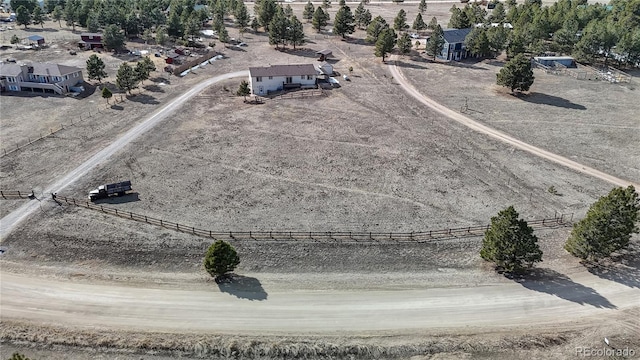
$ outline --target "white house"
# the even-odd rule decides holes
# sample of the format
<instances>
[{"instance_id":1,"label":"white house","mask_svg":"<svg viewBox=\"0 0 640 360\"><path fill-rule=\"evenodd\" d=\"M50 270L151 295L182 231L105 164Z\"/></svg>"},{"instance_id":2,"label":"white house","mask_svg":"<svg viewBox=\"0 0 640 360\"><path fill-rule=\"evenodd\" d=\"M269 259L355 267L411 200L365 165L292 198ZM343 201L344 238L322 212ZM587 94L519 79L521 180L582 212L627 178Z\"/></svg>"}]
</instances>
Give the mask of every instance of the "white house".
<instances>
[{"instance_id":1,"label":"white house","mask_svg":"<svg viewBox=\"0 0 640 360\"><path fill-rule=\"evenodd\" d=\"M250 76L250 86L253 95L266 95L270 92L296 88L316 88L316 82L317 72L313 64L298 64L294 65L274 65L267 67L253 67L249 68Z\"/></svg>"}]
</instances>

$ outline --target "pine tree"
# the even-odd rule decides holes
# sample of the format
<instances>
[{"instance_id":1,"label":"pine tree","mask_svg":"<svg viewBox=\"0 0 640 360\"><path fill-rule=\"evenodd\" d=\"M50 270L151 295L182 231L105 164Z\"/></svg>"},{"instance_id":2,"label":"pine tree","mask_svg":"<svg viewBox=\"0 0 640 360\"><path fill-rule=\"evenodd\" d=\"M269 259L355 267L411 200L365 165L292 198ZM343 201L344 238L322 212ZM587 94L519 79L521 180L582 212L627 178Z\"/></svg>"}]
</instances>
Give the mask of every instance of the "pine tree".
<instances>
[{"instance_id":1,"label":"pine tree","mask_svg":"<svg viewBox=\"0 0 640 360\"><path fill-rule=\"evenodd\" d=\"M293 11L291 5L289 4L288 3L284 9L283 8L284 16L289 19L293 15Z\"/></svg>"},{"instance_id":2,"label":"pine tree","mask_svg":"<svg viewBox=\"0 0 640 360\"><path fill-rule=\"evenodd\" d=\"M157 28L155 36L155 40L156 44L160 45L164 45L166 43L167 39L167 31L165 27L164 26L160 26L162 27Z\"/></svg>"},{"instance_id":3,"label":"pine tree","mask_svg":"<svg viewBox=\"0 0 640 360\"><path fill-rule=\"evenodd\" d=\"M289 20L285 17L283 12L281 8L279 8L269 25L269 44L277 46L276 47L277 50L280 43L285 47L288 37Z\"/></svg>"},{"instance_id":4,"label":"pine tree","mask_svg":"<svg viewBox=\"0 0 640 360\"><path fill-rule=\"evenodd\" d=\"M59 22L59 27L61 27L61 20L63 19L64 15L62 7L58 5L58 6L55 7L53 13L52 12L52 17L54 20Z\"/></svg>"},{"instance_id":5,"label":"pine tree","mask_svg":"<svg viewBox=\"0 0 640 360\"><path fill-rule=\"evenodd\" d=\"M375 56L381 57L384 64L386 55L392 51L396 43L397 36L393 29L387 28L382 31L379 35L377 40L375 44Z\"/></svg>"},{"instance_id":6,"label":"pine tree","mask_svg":"<svg viewBox=\"0 0 640 360\"><path fill-rule=\"evenodd\" d=\"M237 96L243 96L245 102L247 96L250 95L250 90L248 82L246 80L242 80L236 93Z\"/></svg>"},{"instance_id":7,"label":"pine tree","mask_svg":"<svg viewBox=\"0 0 640 360\"><path fill-rule=\"evenodd\" d=\"M138 79L134 70L128 63L125 62L120 65L116 77L116 85L122 90L128 92L130 95L132 90L138 87Z\"/></svg>"},{"instance_id":8,"label":"pine tree","mask_svg":"<svg viewBox=\"0 0 640 360\"><path fill-rule=\"evenodd\" d=\"M107 104L109 104L109 100L113 95L111 91L105 86L102 90L101 94L102 98L103 98L107 100Z\"/></svg>"},{"instance_id":9,"label":"pine tree","mask_svg":"<svg viewBox=\"0 0 640 360\"><path fill-rule=\"evenodd\" d=\"M228 272L232 272L239 264L240 260L235 249L228 243L222 240L218 240L208 248L204 261L204 266L207 272L217 280Z\"/></svg>"},{"instance_id":10,"label":"pine tree","mask_svg":"<svg viewBox=\"0 0 640 360\"><path fill-rule=\"evenodd\" d=\"M107 50L117 50L123 47L124 43L125 37L122 33L117 25L112 24L107 26L106 26L103 33L103 37L102 41L104 46Z\"/></svg>"},{"instance_id":11,"label":"pine tree","mask_svg":"<svg viewBox=\"0 0 640 360\"><path fill-rule=\"evenodd\" d=\"M326 26L328 22L328 18L327 14L323 11L321 7L317 7L314 13L314 15L312 21L312 25L314 29L318 32L320 32L324 26Z\"/></svg>"},{"instance_id":12,"label":"pine tree","mask_svg":"<svg viewBox=\"0 0 640 360\"><path fill-rule=\"evenodd\" d=\"M315 10L314 5L310 2L312 1L308 1L304 8L303 15L303 19L305 19L307 23L309 23L313 17Z\"/></svg>"},{"instance_id":13,"label":"pine tree","mask_svg":"<svg viewBox=\"0 0 640 360\"><path fill-rule=\"evenodd\" d=\"M354 13L354 16L357 27L361 29L363 25L363 17L365 13L365 9L364 6L362 2L360 2Z\"/></svg>"},{"instance_id":14,"label":"pine tree","mask_svg":"<svg viewBox=\"0 0 640 360\"><path fill-rule=\"evenodd\" d=\"M398 49L401 54L405 55L409 53L410 53L412 45L410 36L406 33L405 33L398 39L397 43Z\"/></svg>"},{"instance_id":15,"label":"pine tree","mask_svg":"<svg viewBox=\"0 0 640 360\"><path fill-rule=\"evenodd\" d=\"M242 32L244 32L244 29L248 27L249 25L249 14L247 9L243 2L239 2L237 8L236 14L235 17L236 23Z\"/></svg>"},{"instance_id":16,"label":"pine tree","mask_svg":"<svg viewBox=\"0 0 640 360\"><path fill-rule=\"evenodd\" d=\"M534 263L542 261L542 253L537 242L537 237L533 234L533 230L524 219L518 219L518 214L512 205L504 210L500 211L495 217L492 217L490 227L485 233L482 248L480 252L482 259L495 263L497 267L506 271L516 273L520 272L526 268L531 268Z\"/></svg>"},{"instance_id":17,"label":"pine tree","mask_svg":"<svg viewBox=\"0 0 640 360\"><path fill-rule=\"evenodd\" d=\"M331 6L331 0L323 0L321 7L325 9L325 11L329 9Z\"/></svg>"},{"instance_id":18,"label":"pine tree","mask_svg":"<svg viewBox=\"0 0 640 360\"><path fill-rule=\"evenodd\" d=\"M462 29L471 27L471 23L468 17L466 12L458 9L454 4L450 10L451 14L450 20L448 24L448 28L458 29Z\"/></svg>"},{"instance_id":19,"label":"pine tree","mask_svg":"<svg viewBox=\"0 0 640 360\"><path fill-rule=\"evenodd\" d=\"M436 30L437 26L438 26L438 22L436 17L434 15L430 21L427 27L428 29L432 30Z\"/></svg>"},{"instance_id":20,"label":"pine tree","mask_svg":"<svg viewBox=\"0 0 640 360\"><path fill-rule=\"evenodd\" d=\"M86 67L88 75L88 80L98 80L98 82L107 77L107 73L105 71L105 64L102 59L95 54L92 54L86 62Z\"/></svg>"},{"instance_id":21,"label":"pine tree","mask_svg":"<svg viewBox=\"0 0 640 360\"><path fill-rule=\"evenodd\" d=\"M260 9L257 15L259 23L267 32L269 31L268 27L271 22L277 11L280 7L277 4L275 0L262 0L260 5Z\"/></svg>"},{"instance_id":22,"label":"pine tree","mask_svg":"<svg viewBox=\"0 0 640 360\"><path fill-rule=\"evenodd\" d=\"M44 20L44 16L42 10L40 6L36 6L34 9L32 16L32 21L34 25L40 25L43 29Z\"/></svg>"},{"instance_id":23,"label":"pine tree","mask_svg":"<svg viewBox=\"0 0 640 360\"><path fill-rule=\"evenodd\" d=\"M167 31L168 35L175 38L179 38L183 36L184 30L183 23L177 10L176 11L173 7L170 13L167 25Z\"/></svg>"},{"instance_id":24,"label":"pine tree","mask_svg":"<svg viewBox=\"0 0 640 360\"><path fill-rule=\"evenodd\" d=\"M427 9L427 5L425 0L421 0L419 6L419 14L420 14L424 13Z\"/></svg>"},{"instance_id":25,"label":"pine tree","mask_svg":"<svg viewBox=\"0 0 640 360\"><path fill-rule=\"evenodd\" d=\"M293 46L295 50L297 45L298 46L305 44L305 36L304 32L303 25L298 19L295 15L291 17L289 33L288 38L289 41Z\"/></svg>"},{"instance_id":26,"label":"pine tree","mask_svg":"<svg viewBox=\"0 0 640 360\"><path fill-rule=\"evenodd\" d=\"M385 30L389 28L389 26L384 18L378 16L374 18L367 28L367 41L371 43L376 43L380 34Z\"/></svg>"},{"instance_id":27,"label":"pine tree","mask_svg":"<svg viewBox=\"0 0 640 360\"><path fill-rule=\"evenodd\" d=\"M637 225L640 214L640 202L638 194L633 186L629 186L625 189L621 187L612 189L608 195L602 197L590 207L585 218L575 224L571 233L564 247L567 251L579 258L590 261L598 260L609 256L614 252L628 247L632 234L640 232Z\"/></svg>"},{"instance_id":28,"label":"pine tree","mask_svg":"<svg viewBox=\"0 0 640 360\"><path fill-rule=\"evenodd\" d=\"M490 53L490 45L489 40L487 36L487 30L481 27L476 27L467 35L464 42L465 42L466 49L470 51L474 55L478 57L483 57Z\"/></svg>"},{"instance_id":29,"label":"pine tree","mask_svg":"<svg viewBox=\"0 0 640 360\"><path fill-rule=\"evenodd\" d=\"M522 54L518 54L512 59L507 62L497 75L497 84L509 88L513 92L517 90L519 92L524 91L528 91L534 81L534 77L530 60Z\"/></svg>"},{"instance_id":30,"label":"pine tree","mask_svg":"<svg viewBox=\"0 0 640 360\"><path fill-rule=\"evenodd\" d=\"M254 33L258 31L259 27L259 21L254 17L251 22L250 25L251 29L255 32Z\"/></svg>"},{"instance_id":31,"label":"pine tree","mask_svg":"<svg viewBox=\"0 0 640 360\"><path fill-rule=\"evenodd\" d=\"M344 40L347 34L351 34L355 31L354 17L349 7L345 5L340 8L336 14L334 21L333 34L341 35Z\"/></svg>"},{"instance_id":32,"label":"pine tree","mask_svg":"<svg viewBox=\"0 0 640 360\"><path fill-rule=\"evenodd\" d=\"M394 30L399 31L397 32L404 31L409 28L406 21L406 12L402 9L400 9L397 15L394 20Z\"/></svg>"},{"instance_id":33,"label":"pine tree","mask_svg":"<svg viewBox=\"0 0 640 360\"><path fill-rule=\"evenodd\" d=\"M26 7L22 5L20 5L16 10L16 21L18 25L24 25L25 29L27 29L27 26L31 24L31 15Z\"/></svg>"},{"instance_id":34,"label":"pine tree","mask_svg":"<svg viewBox=\"0 0 640 360\"><path fill-rule=\"evenodd\" d=\"M436 57L441 53L445 42L443 35L443 31L440 25L436 25L435 29L427 41L426 46L426 52L432 55L435 62Z\"/></svg>"},{"instance_id":35,"label":"pine tree","mask_svg":"<svg viewBox=\"0 0 640 360\"><path fill-rule=\"evenodd\" d=\"M419 31L427 29L427 25L424 21L421 14L419 13L418 13L415 20L412 25L412 29Z\"/></svg>"},{"instance_id":36,"label":"pine tree","mask_svg":"<svg viewBox=\"0 0 640 360\"><path fill-rule=\"evenodd\" d=\"M13 44L18 44L20 42L20 38L15 34L13 34L10 40L10 43Z\"/></svg>"},{"instance_id":37,"label":"pine tree","mask_svg":"<svg viewBox=\"0 0 640 360\"><path fill-rule=\"evenodd\" d=\"M227 30L224 26L219 30L218 35L218 40L223 43L228 43L230 40L229 35Z\"/></svg>"},{"instance_id":38,"label":"pine tree","mask_svg":"<svg viewBox=\"0 0 640 360\"><path fill-rule=\"evenodd\" d=\"M64 8L64 17L67 26L72 26L72 31L75 31L75 23L77 20L77 10L79 7L79 2L75 0L69 0L65 3Z\"/></svg>"}]
</instances>

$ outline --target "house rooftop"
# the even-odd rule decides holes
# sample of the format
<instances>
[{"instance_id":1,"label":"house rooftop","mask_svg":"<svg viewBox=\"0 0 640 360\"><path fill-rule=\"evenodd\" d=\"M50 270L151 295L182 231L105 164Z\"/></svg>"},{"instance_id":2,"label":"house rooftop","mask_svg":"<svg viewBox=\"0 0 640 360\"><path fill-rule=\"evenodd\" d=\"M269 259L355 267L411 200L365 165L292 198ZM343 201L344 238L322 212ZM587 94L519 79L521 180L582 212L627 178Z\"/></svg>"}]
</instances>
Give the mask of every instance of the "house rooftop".
<instances>
[{"instance_id":1,"label":"house rooftop","mask_svg":"<svg viewBox=\"0 0 640 360\"><path fill-rule=\"evenodd\" d=\"M44 37L43 37L39 35L31 35L26 38L32 41L37 41L44 40Z\"/></svg>"},{"instance_id":2,"label":"house rooftop","mask_svg":"<svg viewBox=\"0 0 640 360\"><path fill-rule=\"evenodd\" d=\"M102 34L100 33L92 33L89 32L85 33L81 33L80 36L83 37L81 36L85 36L92 37L90 36L96 37L94 36L102 37Z\"/></svg>"},{"instance_id":3,"label":"house rooftop","mask_svg":"<svg viewBox=\"0 0 640 360\"><path fill-rule=\"evenodd\" d=\"M296 64L294 65L274 65L267 67L250 67L249 69L251 77L263 76L290 76L313 75L317 74L315 67L311 64Z\"/></svg>"},{"instance_id":4,"label":"house rooftop","mask_svg":"<svg viewBox=\"0 0 640 360\"><path fill-rule=\"evenodd\" d=\"M0 63L0 76L7 76L14 77L18 75L22 72L21 66L15 63Z\"/></svg>"},{"instance_id":5,"label":"house rooftop","mask_svg":"<svg viewBox=\"0 0 640 360\"><path fill-rule=\"evenodd\" d=\"M464 29L449 29L443 30L443 36L446 42L451 44L452 43L463 43L467 35L471 32L471 28L466 28Z\"/></svg>"},{"instance_id":6,"label":"house rooftop","mask_svg":"<svg viewBox=\"0 0 640 360\"><path fill-rule=\"evenodd\" d=\"M332 51L328 49L324 49L324 50L317 51L316 54L321 55L323 55L328 56L332 54Z\"/></svg>"},{"instance_id":7,"label":"house rooftop","mask_svg":"<svg viewBox=\"0 0 640 360\"><path fill-rule=\"evenodd\" d=\"M80 68L64 65L55 64L49 63L33 63L27 66L33 66L33 74L36 75L62 76L82 70Z\"/></svg>"}]
</instances>

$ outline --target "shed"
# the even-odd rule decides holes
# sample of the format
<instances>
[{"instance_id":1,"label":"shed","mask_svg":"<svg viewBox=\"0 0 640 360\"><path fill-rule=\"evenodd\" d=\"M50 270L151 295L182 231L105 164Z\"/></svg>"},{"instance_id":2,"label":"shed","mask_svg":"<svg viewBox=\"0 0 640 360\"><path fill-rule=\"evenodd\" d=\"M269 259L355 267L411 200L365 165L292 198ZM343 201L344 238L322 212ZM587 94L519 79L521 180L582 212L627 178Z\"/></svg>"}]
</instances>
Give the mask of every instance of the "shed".
<instances>
[{"instance_id":1,"label":"shed","mask_svg":"<svg viewBox=\"0 0 640 360\"><path fill-rule=\"evenodd\" d=\"M332 51L328 49L324 49L315 53L319 56L319 61L324 61L331 56L332 56Z\"/></svg>"},{"instance_id":2,"label":"shed","mask_svg":"<svg viewBox=\"0 0 640 360\"><path fill-rule=\"evenodd\" d=\"M165 62L168 64L173 64L177 62L178 62L180 56L181 55L174 51L167 52Z\"/></svg>"},{"instance_id":3,"label":"shed","mask_svg":"<svg viewBox=\"0 0 640 360\"><path fill-rule=\"evenodd\" d=\"M554 67L559 64L568 68L577 68L576 62L574 58L569 56L538 56L533 59L538 63L550 67Z\"/></svg>"},{"instance_id":4,"label":"shed","mask_svg":"<svg viewBox=\"0 0 640 360\"><path fill-rule=\"evenodd\" d=\"M30 43L39 45L40 46L45 44L45 38L39 35L31 35L26 38L28 39Z\"/></svg>"}]
</instances>

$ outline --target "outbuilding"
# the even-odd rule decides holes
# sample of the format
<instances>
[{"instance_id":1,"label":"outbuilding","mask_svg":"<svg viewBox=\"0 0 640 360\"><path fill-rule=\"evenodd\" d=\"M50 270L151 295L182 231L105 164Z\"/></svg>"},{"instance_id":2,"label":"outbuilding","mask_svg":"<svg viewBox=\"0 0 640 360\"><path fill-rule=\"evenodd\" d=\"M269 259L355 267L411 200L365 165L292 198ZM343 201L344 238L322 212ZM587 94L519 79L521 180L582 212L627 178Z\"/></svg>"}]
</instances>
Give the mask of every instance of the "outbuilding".
<instances>
[{"instance_id":1,"label":"outbuilding","mask_svg":"<svg viewBox=\"0 0 640 360\"><path fill-rule=\"evenodd\" d=\"M332 51L328 49L324 49L315 53L319 56L318 61L326 61L327 59L328 58L332 56Z\"/></svg>"},{"instance_id":2,"label":"outbuilding","mask_svg":"<svg viewBox=\"0 0 640 360\"><path fill-rule=\"evenodd\" d=\"M38 45L39 46L43 46L45 43L45 38L39 35L31 35L27 37L27 39L30 44Z\"/></svg>"}]
</instances>

